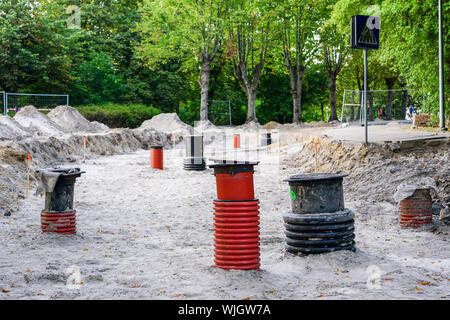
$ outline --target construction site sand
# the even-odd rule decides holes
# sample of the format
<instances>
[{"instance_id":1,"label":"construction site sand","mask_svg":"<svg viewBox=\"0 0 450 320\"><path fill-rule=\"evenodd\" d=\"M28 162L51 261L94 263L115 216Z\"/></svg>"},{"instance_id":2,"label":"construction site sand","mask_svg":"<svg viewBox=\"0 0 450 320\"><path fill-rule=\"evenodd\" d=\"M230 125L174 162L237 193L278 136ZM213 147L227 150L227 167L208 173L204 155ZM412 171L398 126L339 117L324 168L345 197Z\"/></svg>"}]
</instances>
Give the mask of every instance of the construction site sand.
<instances>
[{"instance_id":1,"label":"construction site sand","mask_svg":"<svg viewBox=\"0 0 450 320\"><path fill-rule=\"evenodd\" d=\"M61 126L54 122L46 115L40 112L33 106L26 106L19 111L14 117L17 122L31 133L38 135L60 135L67 132L67 130Z\"/></svg>"},{"instance_id":2,"label":"construction site sand","mask_svg":"<svg viewBox=\"0 0 450 320\"><path fill-rule=\"evenodd\" d=\"M87 132L99 132L108 130L109 128L103 124L101 124L98 122L91 122L86 119L80 114L78 110L72 107L68 106L58 106L48 114L48 117L57 124L62 127L68 132L72 133Z\"/></svg>"},{"instance_id":3,"label":"construction site sand","mask_svg":"<svg viewBox=\"0 0 450 320\"><path fill-rule=\"evenodd\" d=\"M153 129L162 132L169 133L181 136L185 135L194 134L194 129L190 126L181 121L176 113L164 113L153 117L153 118L142 123L139 129Z\"/></svg>"},{"instance_id":4,"label":"construction site sand","mask_svg":"<svg viewBox=\"0 0 450 320\"><path fill-rule=\"evenodd\" d=\"M21 139L22 138L31 136L31 133L27 131L27 129L23 127L15 120L8 116L0 115L0 141L5 140Z\"/></svg>"},{"instance_id":5,"label":"construction site sand","mask_svg":"<svg viewBox=\"0 0 450 320\"><path fill-rule=\"evenodd\" d=\"M182 170L183 147L165 151L165 171L149 169L147 150L89 159L80 167L88 172L77 180L75 192L75 207L78 213L78 235L62 237L40 233L39 213L44 199L35 197L23 202L21 209L11 217L0 217L0 276L0 288L9 291L1 294L1 299L274 299L448 299L450 290L450 260L448 240L449 227L435 220L435 229L422 232L399 228L395 204L391 200L392 194L371 190L371 183L377 182L377 188L393 185L448 170L448 149L436 149L429 165L420 154L398 154L386 168L382 153L372 160L379 151L368 151L359 146L339 146L323 144L319 165L326 171L331 164L337 171L353 167L357 174L345 179L346 206L356 213L356 252L344 251L318 255L298 256L285 253L282 214L290 210L289 188L282 180L293 174L310 171L315 165L310 139L297 137L293 142L291 132L280 136L288 141L278 153L275 147L267 148L273 152L256 152L261 163L255 172L255 192L261 203L261 271L226 271L213 267L213 225L212 202L216 196L215 179L211 172L187 172ZM206 148L208 158L212 157L211 152L223 151L223 143L217 141ZM255 157L254 153L236 154L230 154L237 157ZM417 160L426 170L417 173ZM393 168L399 169L398 173L386 174ZM73 285L70 279L78 279L78 285ZM350 154L348 159L342 159L343 154ZM232 139L225 146L231 148ZM234 134L232 129L225 136Z\"/></svg>"},{"instance_id":6,"label":"construction site sand","mask_svg":"<svg viewBox=\"0 0 450 320\"><path fill-rule=\"evenodd\" d=\"M29 153L32 159L32 169L30 173L30 183L35 185L37 176L36 170L61 164L66 161L74 162L82 160L84 156L91 157L135 151L142 148L148 149L152 144L159 144L168 147L172 145L171 136L151 129L134 130L124 129L105 130L106 126L102 124L88 121L80 115L77 111L70 107L58 107L52 118L55 122L31 106L22 109L13 119L8 116L0 116L0 215L18 210L20 201L25 195L24 190L26 179L26 160ZM83 130L78 132L70 132L77 129ZM86 149L84 149L84 142L86 138ZM64 127L59 126L56 122L61 123Z\"/></svg>"}]
</instances>

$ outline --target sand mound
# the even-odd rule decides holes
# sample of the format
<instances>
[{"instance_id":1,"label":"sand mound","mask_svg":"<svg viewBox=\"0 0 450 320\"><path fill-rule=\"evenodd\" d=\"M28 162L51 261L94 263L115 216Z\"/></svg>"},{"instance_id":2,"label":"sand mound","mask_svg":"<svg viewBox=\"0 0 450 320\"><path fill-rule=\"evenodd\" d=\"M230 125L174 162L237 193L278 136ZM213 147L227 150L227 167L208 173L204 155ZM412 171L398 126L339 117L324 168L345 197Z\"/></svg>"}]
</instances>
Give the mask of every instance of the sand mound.
<instances>
[{"instance_id":1,"label":"sand mound","mask_svg":"<svg viewBox=\"0 0 450 320\"><path fill-rule=\"evenodd\" d=\"M54 122L46 115L40 112L33 106L26 106L19 111L13 118L22 126L37 134L50 135L55 135L65 133L66 131L65 129Z\"/></svg>"},{"instance_id":2,"label":"sand mound","mask_svg":"<svg viewBox=\"0 0 450 320\"><path fill-rule=\"evenodd\" d=\"M139 129L151 129L156 130L160 132L166 133L170 133L176 135L189 135L194 133L194 129L189 125L181 121L176 113L164 113L153 117L153 118L144 122Z\"/></svg>"},{"instance_id":3,"label":"sand mound","mask_svg":"<svg viewBox=\"0 0 450 320\"><path fill-rule=\"evenodd\" d=\"M7 140L18 139L30 136L30 133L16 121L10 117L6 116L0 115L0 140Z\"/></svg>"},{"instance_id":4,"label":"sand mound","mask_svg":"<svg viewBox=\"0 0 450 320\"><path fill-rule=\"evenodd\" d=\"M266 123L263 127L268 130L272 130L277 129L280 125L280 123L273 121L269 121L271 122Z\"/></svg>"},{"instance_id":5,"label":"sand mound","mask_svg":"<svg viewBox=\"0 0 450 320\"><path fill-rule=\"evenodd\" d=\"M205 121L199 121L195 123L195 130L198 131L212 130L216 130L217 128L211 121L207 120Z\"/></svg>"},{"instance_id":6,"label":"sand mound","mask_svg":"<svg viewBox=\"0 0 450 320\"><path fill-rule=\"evenodd\" d=\"M103 131L107 130L107 126L101 125L105 127L100 127L98 123L93 123L89 121L82 116L77 109L69 106L58 106L48 114L48 117L67 131L71 133L81 132L85 132L94 133Z\"/></svg>"},{"instance_id":7,"label":"sand mound","mask_svg":"<svg viewBox=\"0 0 450 320\"><path fill-rule=\"evenodd\" d=\"M92 121L91 124L92 125L96 127L99 131L106 131L111 129L106 125L97 121Z\"/></svg>"},{"instance_id":8,"label":"sand mound","mask_svg":"<svg viewBox=\"0 0 450 320\"><path fill-rule=\"evenodd\" d=\"M236 129L247 130L252 130L250 131L259 130L263 127L259 124L259 123L255 121L251 121L251 122L246 123L242 125L236 127Z\"/></svg>"}]
</instances>

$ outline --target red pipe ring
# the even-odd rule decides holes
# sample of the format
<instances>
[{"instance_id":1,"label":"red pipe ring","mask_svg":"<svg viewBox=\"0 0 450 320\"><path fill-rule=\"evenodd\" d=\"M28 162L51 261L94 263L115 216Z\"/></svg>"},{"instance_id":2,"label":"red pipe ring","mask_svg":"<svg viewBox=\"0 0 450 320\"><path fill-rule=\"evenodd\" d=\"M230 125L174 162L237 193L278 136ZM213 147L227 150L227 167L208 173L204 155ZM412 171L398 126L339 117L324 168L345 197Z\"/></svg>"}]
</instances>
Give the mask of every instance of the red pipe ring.
<instances>
[{"instance_id":1,"label":"red pipe ring","mask_svg":"<svg viewBox=\"0 0 450 320\"><path fill-rule=\"evenodd\" d=\"M237 255L241 254L243 255L254 254L259 253L259 248L253 248L255 249L239 250L226 250L216 249L214 250L216 254L223 255Z\"/></svg>"},{"instance_id":2,"label":"red pipe ring","mask_svg":"<svg viewBox=\"0 0 450 320\"><path fill-rule=\"evenodd\" d=\"M257 221L259 221L259 217L257 216L256 215L257 219L252 219L252 217L230 217L232 218L224 217L215 217L214 220L217 223L247 223Z\"/></svg>"},{"instance_id":3,"label":"red pipe ring","mask_svg":"<svg viewBox=\"0 0 450 320\"><path fill-rule=\"evenodd\" d=\"M402 227L407 227L416 228L432 223L432 201L429 199L405 199L400 202L399 207L399 225Z\"/></svg>"},{"instance_id":4,"label":"red pipe ring","mask_svg":"<svg viewBox=\"0 0 450 320\"><path fill-rule=\"evenodd\" d=\"M242 173L230 174L224 173L216 174L216 179L217 195L219 200L242 201L254 199L254 191L253 176L253 172L240 172Z\"/></svg>"},{"instance_id":5,"label":"red pipe ring","mask_svg":"<svg viewBox=\"0 0 450 320\"><path fill-rule=\"evenodd\" d=\"M260 233L258 232L254 232L256 233L239 234L233 233L216 233L215 236L218 239L228 239L247 238L247 239L254 238L258 238L259 240Z\"/></svg>"},{"instance_id":6,"label":"red pipe ring","mask_svg":"<svg viewBox=\"0 0 450 320\"><path fill-rule=\"evenodd\" d=\"M228 229L228 228L232 230L233 229L242 229L258 227L259 225L259 221L255 221L257 222L239 223L241 222L225 223L214 223L214 226L218 228L219 229L224 229L222 228Z\"/></svg>"},{"instance_id":7,"label":"red pipe ring","mask_svg":"<svg viewBox=\"0 0 450 320\"><path fill-rule=\"evenodd\" d=\"M232 270L230 269L239 270L255 270L259 269L260 265L259 262L258 264L242 266L238 266L234 265L232 266L228 266L221 264L223 265L218 265L216 266L222 268L220 269Z\"/></svg>"},{"instance_id":8,"label":"red pipe ring","mask_svg":"<svg viewBox=\"0 0 450 320\"><path fill-rule=\"evenodd\" d=\"M259 242L254 242L256 243L244 244L246 245L230 244L223 244L215 243L215 248L219 250L247 250L257 248L259 249Z\"/></svg>"},{"instance_id":9,"label":"red pipe ring","mask_svg":"<svg viewBox=\"0 0 450 320\"><path fill-rule=\"evenodd\" d=\"M70 212L60 212L62 213L52 212L53 213L43 211L41 214L41 231L45 233L56 233L62 235L68 235L76 233L76 211Z\"/></svg>"}]
</instances>

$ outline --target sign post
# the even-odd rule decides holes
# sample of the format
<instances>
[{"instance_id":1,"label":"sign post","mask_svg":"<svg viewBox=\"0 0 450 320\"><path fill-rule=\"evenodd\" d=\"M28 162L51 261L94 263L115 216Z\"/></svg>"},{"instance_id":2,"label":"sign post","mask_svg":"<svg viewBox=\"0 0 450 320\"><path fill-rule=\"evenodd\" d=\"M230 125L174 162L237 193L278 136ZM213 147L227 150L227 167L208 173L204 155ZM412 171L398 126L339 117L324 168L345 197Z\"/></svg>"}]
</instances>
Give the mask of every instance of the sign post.
<instances>
[{"instance_id":1,"label":"sign post","mask_svg":"<svg viewBox=\"0 0 450 320\"><path fill-rule=\"evenodd\" d=\"M367 94L368 90L367 85L367 50L371 49L375 50L379 48L380 24L380 17L357 15L352 17L351 26L351 47L355 49L364 49L364 99L363 97L364 110L365 143L368 144L368 117Z\"/></svg>"}]
</instances>

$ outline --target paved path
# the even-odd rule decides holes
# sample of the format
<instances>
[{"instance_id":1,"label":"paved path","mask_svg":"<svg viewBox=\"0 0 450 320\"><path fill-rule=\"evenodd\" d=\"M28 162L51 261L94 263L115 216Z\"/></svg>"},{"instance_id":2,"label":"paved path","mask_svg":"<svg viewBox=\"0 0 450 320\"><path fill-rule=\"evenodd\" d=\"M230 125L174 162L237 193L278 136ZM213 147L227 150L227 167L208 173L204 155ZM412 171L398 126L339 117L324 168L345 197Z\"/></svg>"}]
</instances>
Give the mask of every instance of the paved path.
<instances>
[{"instance_id":1,"label":"paved path","mask_svg":"<svg viewBox=\"0 0 450 320\"><path fill-rule=\"evenodd\" d=\"M425 138L450 137L449 132L432 132L410 129L408 125L400 124L391 124L385 125L381 125L369 126L368 131L368 136L369 142L401 141L404 140L421 139ZM322 133L333 139L357 142L364 142L365 136L365 131L363 126L351 126L344 128L332 128L323 130Z\"/></svg>"}]
</instances>

